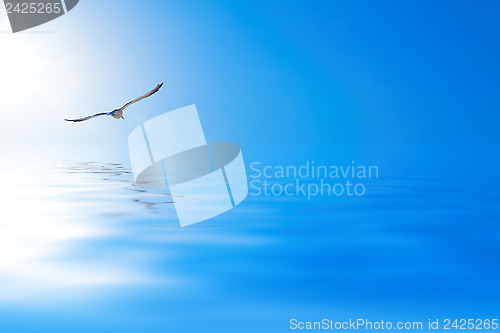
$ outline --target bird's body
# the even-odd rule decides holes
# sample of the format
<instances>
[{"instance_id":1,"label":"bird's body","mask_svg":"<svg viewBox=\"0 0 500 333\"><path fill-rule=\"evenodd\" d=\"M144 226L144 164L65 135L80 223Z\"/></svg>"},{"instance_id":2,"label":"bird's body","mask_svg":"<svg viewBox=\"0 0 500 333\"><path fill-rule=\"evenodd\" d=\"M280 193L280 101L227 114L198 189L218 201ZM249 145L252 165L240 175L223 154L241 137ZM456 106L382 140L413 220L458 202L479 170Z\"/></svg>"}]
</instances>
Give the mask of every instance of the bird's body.
<instances>
[{"instance_id":1,"label":"bird's body","mask_svg":"<svg viewBox=\"0 0 500 333\"><path fill-rule=\"evenodd\" d=\"M105 115L110 116L111 116L116 119L124 119L123 116L123 110L132 104L136 103L137 102L154 94L162 87L163 83L157 85L154 89L143 95L129 102L120 108L109 112L105 112L96 114L81 118L75 119L65 119L66 121L79 122L88 120L96 117Z\"/></svg>"},{"instance_id":2,"label":"bird's body","mask_svg":"<svg viewBox=\"0 0 500 333\"><path fill-rule=\"evenodd\" d=\"M109 113L109 116L110 114L113 118L118 119L123 118L123 110L119 109L116 109Z\"/></svg>"}]
</instances>

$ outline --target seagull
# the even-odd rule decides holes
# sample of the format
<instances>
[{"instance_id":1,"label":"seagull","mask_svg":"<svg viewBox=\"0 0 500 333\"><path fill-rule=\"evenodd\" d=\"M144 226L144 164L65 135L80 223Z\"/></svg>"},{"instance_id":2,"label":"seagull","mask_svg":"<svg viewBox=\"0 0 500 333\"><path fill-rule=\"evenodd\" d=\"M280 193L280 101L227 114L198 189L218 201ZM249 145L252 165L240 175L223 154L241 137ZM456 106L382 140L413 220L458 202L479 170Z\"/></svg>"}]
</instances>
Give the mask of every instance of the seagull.
<instances>
[{"instance_id":1,"label":"seagull","mask_svg":"<svg viewBox=\"0 0 500 333\"><path fill-rule=\"evenodd\" d=\"M162 87L163 83L162 83L160 84L159 84L153 89L147 93L142 96L135 99L129 102L120 108L112 111L108 112L99 113L85 117L76 119L63 119L66 121L79 122L88 120L96 117L105 115L110 116L111 116L116 119L124 119L123 114L123 110L132 104L133 104L158 92L161 87Z\"/></svg>"}]
</instances>

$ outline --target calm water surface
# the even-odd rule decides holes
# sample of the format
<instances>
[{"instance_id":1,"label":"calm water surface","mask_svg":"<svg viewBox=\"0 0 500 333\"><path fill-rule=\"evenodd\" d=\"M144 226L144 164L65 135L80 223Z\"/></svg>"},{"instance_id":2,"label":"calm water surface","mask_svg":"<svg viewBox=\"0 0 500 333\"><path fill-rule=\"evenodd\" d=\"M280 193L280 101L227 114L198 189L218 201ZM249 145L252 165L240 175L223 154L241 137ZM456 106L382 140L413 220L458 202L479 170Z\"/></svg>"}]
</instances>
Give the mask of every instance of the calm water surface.
<instances>
[{"instance_id":1,"label":"calm water surface","mask_svg":"<svg viewBox=\"0 0 500 333\"><path fill-rule=\"evenodd\" d=\"M500 222L498 157L489 149L470 149L464 152L459 150L424 152L415 157L377 152L363 155L367 163L379 165L380 177L366 182L367 194L362 197L278 197L250 196L239 206L226 214L186 228L179 227L170 195L145 191L135 186L127 158L87 162L84 158L38 160L36 167L17 157L3 158L2 163L0 242L0 318L6 331L89 332L188 332L287 332L290 318L302 320L369 318L373 320L422 320L450 317L469 318L498 316L500 289ZM317 156L317 164L348 163L353 157L345 154L332 158ZM305 157L297 155L285 163L301 165ZM276 164L272 156L260 157L261 163ZM246 161L247 167L256 155L250 152Z\"/></svg>"}]
</instances>

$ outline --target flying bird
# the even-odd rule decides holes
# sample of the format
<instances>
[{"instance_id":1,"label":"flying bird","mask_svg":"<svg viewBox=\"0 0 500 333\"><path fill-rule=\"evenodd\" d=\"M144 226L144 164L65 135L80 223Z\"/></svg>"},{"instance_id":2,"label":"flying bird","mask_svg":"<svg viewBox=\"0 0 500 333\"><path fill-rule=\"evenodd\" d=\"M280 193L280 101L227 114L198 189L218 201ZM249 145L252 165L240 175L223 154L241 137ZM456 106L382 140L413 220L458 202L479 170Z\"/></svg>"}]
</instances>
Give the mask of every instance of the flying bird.
<instances>
[{"instance_id":1,"label":"flying bird","mask_svg":"<svg viewBox=\"0 0 500 333\"><path fill-rule=\"evenodd\" d=\"M163 83L159 84L153 89L147 93L142 96L135 99L125 104L125 105L118 109L108 112L99 113L85 117L76 119L65 119L66 121L79 122L88 120L96 117L105 115L110 116L111 116L116 119L124 119L123 114L123 110L129 106L137 102L154 94L159 91L160 87L161 88L163 84Z\"/></svg>"}]
</instances>

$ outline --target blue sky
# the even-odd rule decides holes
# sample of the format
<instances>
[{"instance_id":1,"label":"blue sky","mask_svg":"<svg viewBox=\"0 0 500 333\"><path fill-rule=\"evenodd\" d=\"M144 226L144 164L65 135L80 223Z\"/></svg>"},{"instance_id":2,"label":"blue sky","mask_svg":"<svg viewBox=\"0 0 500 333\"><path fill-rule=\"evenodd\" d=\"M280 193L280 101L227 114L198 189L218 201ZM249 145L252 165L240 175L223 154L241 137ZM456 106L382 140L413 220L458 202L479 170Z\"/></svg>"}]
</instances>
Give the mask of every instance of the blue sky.
<instances>
[{"instance_id":1,"label":"blue sky","mask_svg":"<svg viewBox=\"0 0 500 333\"><path fill-rule=\"evenodd\" d=\"M26 72L22 81L4 77L4 85L19 92L31 82L35 97L31 100L25 95L23 108L44 116L19 117L20 110L8 111L19 99L4 89L2 112L3 122L27 128L33 120L30 134L12 133L15 138L22 139L39 130L41 120L45 126L44 138L56 140L62 136L71 141L91 137L88 127L110 140L125 137L137 123L167 110L191 104L197 104L208 139L260 144L292 142L313 145L320 143L377 143L498 142L498 97L499 82L498 3L494 1L474 2L330 2L235 2L231 1L195 2L150 1L146 2L120 1L111 2L81 1L76 11L36 29L53 33L1 35L10 57L2 65L17 68L14 74L19 78L30 59L38 61L46 70L39 73ZM120 123L102 119L84 129L60 122L61 118L111 110L162 81L166 82L161 94L126 113L127 121ZM35 93L40 90L43 76L44 94L51 103L41 103ZM47 79L48 68L60 69L51 80ZM3 21L2 28L8 28L8 23Z\"/></svg>"}]
</instances>

